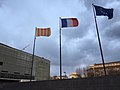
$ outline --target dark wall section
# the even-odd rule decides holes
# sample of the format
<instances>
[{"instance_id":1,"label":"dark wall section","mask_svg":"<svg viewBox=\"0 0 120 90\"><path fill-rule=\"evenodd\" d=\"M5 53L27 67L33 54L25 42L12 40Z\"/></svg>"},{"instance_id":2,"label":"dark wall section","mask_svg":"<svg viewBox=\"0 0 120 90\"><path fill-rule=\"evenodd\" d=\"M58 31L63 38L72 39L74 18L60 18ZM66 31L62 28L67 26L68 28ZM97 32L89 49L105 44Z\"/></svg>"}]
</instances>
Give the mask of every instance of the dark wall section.
<instances>
[{"instance_id":1,"label":"dark wall section","mask_svg":"<svg viewBox=\"0 0 120 90\"><path fill-rule=\"evenodd\" d=\"M61 80L41 81L34 82L18 83L6 84L0 85L0 90L120 90L120 76L116 77L99 77L91 78L77 79L73 79Z\"/></svg>"}]
</instances>

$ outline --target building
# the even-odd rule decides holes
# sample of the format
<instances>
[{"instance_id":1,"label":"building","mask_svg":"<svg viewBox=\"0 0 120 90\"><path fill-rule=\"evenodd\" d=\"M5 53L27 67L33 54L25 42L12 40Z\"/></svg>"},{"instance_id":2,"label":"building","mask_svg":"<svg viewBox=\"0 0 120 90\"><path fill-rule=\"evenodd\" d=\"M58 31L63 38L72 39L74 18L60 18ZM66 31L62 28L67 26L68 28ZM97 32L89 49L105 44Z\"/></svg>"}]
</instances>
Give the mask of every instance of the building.
<instances>
[{"instance_id":1,"label":"building","mask_svg":"<svg viewBox=\"0 0 120 90\"><path fill-rule=\"evenodd\" d=\"M76 72L74 72L70 74L70 78L80 78L81 76Z\"/></svg>"},{"instance_id":2,"label":"building","mask_svg":"<svg viewBox=\"0 0 120 90\"><path fill-rule=\"evenodd\" d=\"M103 64L102 63L98 64L90 65L86 71L88 77L99 76L103 76L104 74ZM105 63L106 73L107 75L111 76L116 75L120 75L120 61L115 61L117 62L113 62Z\"/></svg>"},{"instance_id":3,"label":"building","mask_svg":"<svg viewBox=\"0 0 120 90\"><path fill-rule=\"evenodd\" d=\"M57 80L60 79L60 76L53 76L49 79L53 80ZM67 75L63 75L65 76L61 76L61 79L68 79Z\"/></svg>"},{"instance_id":4,"label":"building","mask_svg":"<svg viewBox=\"0 0 120 90\"><path fill-rule=\"evenodd\" d=\"M14 79L30 79L31 77L31 68L32 54L25 52L21 50L16 49L1 43L0 44L0 78L4 78L7 79L5 78ZM50 61L44 58L36 56L34 56L34 60L33 69L32 78L35 80L48 80L50 76Z\"/></svg>"}]
</instances>

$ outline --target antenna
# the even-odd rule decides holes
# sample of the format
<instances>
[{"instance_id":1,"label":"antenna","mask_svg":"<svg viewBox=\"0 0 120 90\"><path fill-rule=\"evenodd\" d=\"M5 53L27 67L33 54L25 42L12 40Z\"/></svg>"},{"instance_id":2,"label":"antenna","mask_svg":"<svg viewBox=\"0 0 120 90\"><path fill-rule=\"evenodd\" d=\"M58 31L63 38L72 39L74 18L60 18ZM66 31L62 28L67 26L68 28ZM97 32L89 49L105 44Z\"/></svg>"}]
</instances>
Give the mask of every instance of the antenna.
<instances>
[{"instance_id":1,"label":"antenna","mask_svg":"<svg viewBox=\"0 0 120 90\"><path fill-rule=\"evenodd\" d=\"M22 50L24 50L29 46L31 45L29 44L25 46Z\"/></svg>"}]
</instances>

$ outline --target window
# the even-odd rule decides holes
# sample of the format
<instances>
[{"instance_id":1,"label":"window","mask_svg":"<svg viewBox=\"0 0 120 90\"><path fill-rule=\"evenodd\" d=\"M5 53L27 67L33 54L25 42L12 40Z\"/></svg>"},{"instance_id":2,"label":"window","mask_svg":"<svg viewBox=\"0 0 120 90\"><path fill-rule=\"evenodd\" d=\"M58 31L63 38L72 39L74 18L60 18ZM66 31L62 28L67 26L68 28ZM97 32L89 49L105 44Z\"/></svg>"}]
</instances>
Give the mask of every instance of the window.
<instances>
[{"instance_id":1,"label":"window","mask_svg":"<svg viewBox=\"0 0 120 90\"><path fill-rule=\"evenodd\" d=\"M18 72L14 72L14 74L21 74Z\"/></svg>"},{"instance_id":2,"label":"window","mask_svg":"<svg viewBox=\"0 0 120 90\"><path fill-rule=\"evenodd\" d=\"M0 65L3 65L3 62L0 62Z\"/></svg>"},{"instance_id":3,"label":"window","mask_svg":"<svg viewBox=\"0 0 120 90\"><path fill-rule=\"evenodd\" d=\"M29 74L23 74L29 76L31 75Z\"/></svg>"},{"instance_id":4,"label":"window","mask_svg":"<svg viewBox=\"0 0 120 90\"><path fill-rule=\"evenodd\" d=\"M9 72L7 71L1 70L3 71L0 72L7 73Z\"/></svg>"}]
</instances>

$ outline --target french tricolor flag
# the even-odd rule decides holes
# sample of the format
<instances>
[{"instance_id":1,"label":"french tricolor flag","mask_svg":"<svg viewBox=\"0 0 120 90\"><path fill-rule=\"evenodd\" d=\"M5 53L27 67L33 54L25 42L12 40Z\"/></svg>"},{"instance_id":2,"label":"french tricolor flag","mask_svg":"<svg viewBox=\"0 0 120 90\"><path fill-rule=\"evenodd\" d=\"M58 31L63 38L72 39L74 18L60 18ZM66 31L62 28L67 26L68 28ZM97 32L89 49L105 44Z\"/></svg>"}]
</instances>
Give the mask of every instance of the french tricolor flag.
<instances>
[{"instance_id":1,"label":"french tricolor flag","mask_svg":"<svg viewBox=\"0 0 120 90\"><path fill-rule=\"evenodd\" d=\"M78 22L77 18L62 18L61 21L62 25L61 26L62 28L69 27L77 27L78 26Z\"/></svg>"}]
</instances>

